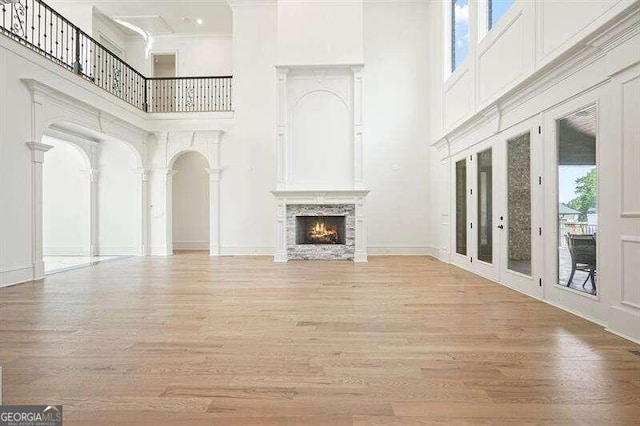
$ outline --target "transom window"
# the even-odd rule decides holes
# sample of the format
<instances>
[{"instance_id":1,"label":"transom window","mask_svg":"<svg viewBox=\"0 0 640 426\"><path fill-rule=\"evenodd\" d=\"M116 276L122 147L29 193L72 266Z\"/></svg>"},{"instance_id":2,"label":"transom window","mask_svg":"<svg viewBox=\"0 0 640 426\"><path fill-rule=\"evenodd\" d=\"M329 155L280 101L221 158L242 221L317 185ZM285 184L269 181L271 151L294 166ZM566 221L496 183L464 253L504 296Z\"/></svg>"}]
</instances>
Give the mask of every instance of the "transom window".
<instances>
[{"instance_id":1,"label":"transom window","mask_svg":"<svg viewBox=\"0 0 640 426\"><path fill-rule=\"evenodd\" d=\"M451 55L452 72L467 58L469 52L470 33L469 16L469 0L452 0L451 5L452 8L451 13L451 27L452 31L451 38L452 41L451 46L452 50Z\"/></svg>"},{"instance_id":2,"label":"transom window","mask_svg":"<svg viewBox=\"0 0 640 426\"><path fill-rule=\"evenodd\" d=\"M517 0L488 0L488 29L491 30L496 24L515 2Z\"/></svg>"}]
</instances>

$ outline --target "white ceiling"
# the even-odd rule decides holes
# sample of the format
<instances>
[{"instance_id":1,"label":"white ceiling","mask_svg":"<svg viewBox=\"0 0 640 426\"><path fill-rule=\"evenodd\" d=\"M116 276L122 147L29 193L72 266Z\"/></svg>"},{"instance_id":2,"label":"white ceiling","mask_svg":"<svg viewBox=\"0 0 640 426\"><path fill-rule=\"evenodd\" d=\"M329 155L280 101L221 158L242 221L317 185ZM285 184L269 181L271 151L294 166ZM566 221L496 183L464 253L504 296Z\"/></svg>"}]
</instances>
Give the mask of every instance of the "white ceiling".
<instances>
[{"instance_id":1,"label":"white ceiling","mask_svg":"<svg viewBox=\"0 0 640 426\"><path fill-rule=\"evenodd\" d=\"M55 9L57 5L62 5L66 8L75 5L93 5L105 15L111 18L119 17L137 18L137 22L145 22L144 18L159 17L166 22L175 35L232 34L232 10L225 0L93 0L50 0L46 2ZM202 19L202 25L197 24L197 19ZM129 30L124 30L129 34L135 34ZM154 28L149 28L152 32Z\"/></svg>"}]
</instances>

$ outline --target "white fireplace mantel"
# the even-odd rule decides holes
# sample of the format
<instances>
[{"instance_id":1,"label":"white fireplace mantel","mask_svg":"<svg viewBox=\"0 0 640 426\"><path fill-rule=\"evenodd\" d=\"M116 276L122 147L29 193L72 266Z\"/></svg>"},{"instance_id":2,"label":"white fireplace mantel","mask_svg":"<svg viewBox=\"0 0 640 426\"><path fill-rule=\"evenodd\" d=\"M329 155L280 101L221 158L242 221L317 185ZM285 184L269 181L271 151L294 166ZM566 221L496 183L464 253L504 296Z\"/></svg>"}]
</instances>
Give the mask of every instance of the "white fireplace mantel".
<instances>
[{"instance_id":1,"label":"white fireplace mantel","mask_svg":"<svg viewBox=\"0 0 640 426\"><path fill-rule=\"evenodd\" d=\"M368 258L366 246L366 234L365 203L369 190L277 190L271 191L277 201L277 244L274 262L288 262L287 243L287 205L324 205L351 204L355 205L356 226L355 227L355 247L354 262L367 262Z\"/></svg>"},{"instance_id":2,"label":"white fireplace mantel","mask_svg":"<svg viewBox=\"0 0 640 426\"><path fill-rule=\"evenodd\" d=\"M363 181L363 86L364 64L334 64L322 65L277 66L278 105L277 124L277 177L276 190L271 192L277 200L277 243L275 262L286 262L288 258L287 235L287 205L355 205L355 250L352 258L357 262L367 262L366 240L365 201L368 194Z\"/></svg>"},{"instance_id":3,"label":"white fireplace mantel","mask_svg":"<svg viewBox=\"0 0 640 426\"><path fill-rule=\"evenodd\" d=\"M276 190L271 192L278 200L282 200L289 204L356 204L360 199L363 203L370 190Z\"/></svg>"}]
</instances>

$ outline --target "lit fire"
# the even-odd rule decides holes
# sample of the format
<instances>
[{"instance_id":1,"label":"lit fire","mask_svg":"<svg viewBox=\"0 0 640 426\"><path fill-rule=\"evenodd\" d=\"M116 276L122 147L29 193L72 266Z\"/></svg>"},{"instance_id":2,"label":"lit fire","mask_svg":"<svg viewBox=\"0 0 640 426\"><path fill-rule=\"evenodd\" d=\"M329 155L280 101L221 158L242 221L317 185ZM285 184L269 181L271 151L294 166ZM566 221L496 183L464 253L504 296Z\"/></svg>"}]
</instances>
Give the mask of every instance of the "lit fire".
<instances>
[{"instance_id":1,"label":"lit fire","mask_svg":"<svg viewBox=\"0 0 640 426\"><path fill-rule=\"evenodd\" d=\"M336 244L338 241L338 232L337 228L331 227L327 227L324 221L319 221L309 230L309 239L315 242L325 243L330 244Z\"/></svg>"}]
</instances>

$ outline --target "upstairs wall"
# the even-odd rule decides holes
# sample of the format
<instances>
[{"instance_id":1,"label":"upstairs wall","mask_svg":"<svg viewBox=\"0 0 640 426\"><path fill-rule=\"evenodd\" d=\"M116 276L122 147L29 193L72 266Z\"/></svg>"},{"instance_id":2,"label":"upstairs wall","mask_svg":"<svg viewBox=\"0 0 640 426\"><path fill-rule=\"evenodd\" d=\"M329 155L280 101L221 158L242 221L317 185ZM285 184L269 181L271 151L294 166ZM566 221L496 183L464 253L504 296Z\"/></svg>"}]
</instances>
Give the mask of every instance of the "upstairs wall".
<instances>
[{"instance_id":1,"label":"upstairs wall","mask_svg":"<svg viewBox=\"0 0 640 426\"><path fill-rule=\"evenodd\" d=\"M481 2L469 1L470 36L469 57L452 73L446 68L448 51L446 39L451 28L448 24L450 1L431 2L432 17L437 19L433 24L431 49L439 54L438 66L434 66L433 82L445 82L441 87L441 99L436 98L433 111L436 115L435 124L441 127L439 132L434 132L432 141L459 126L475 114L491 105L495 100L511 91L514 87L527 81L534 73L544 69L554 60L571 50L588 36L637 0L591 1L587 0L569 1L543 0L535 1L518 0L491 30L480 39L481 30L477 25Z\"/></svg>"},{"instance_id":2,"label":"upstairs wall","mask_svg":"<svg viewBox=\"0 0 640 426\"><path fill-rule=\"evenodd\" d=\"M497 281L607 327L610 331L640 342L640 288L637 277L640 273L636 260L640 245L640 219L637 185L640 162L637 119L639 115L640 37L640 1L584 2L518 1L491 32L479 42L475 25L476 3L471 1L471 45L469 58L447 79L444 56L433 58L439 62L431 67L433 93L430 123L439 131L431 134L432 150L430 177L432 185L431 227L435 232L432 240L441 259ZM503 174L504 142L526 132L532 134L532 274L526 285L509 282L500 258L490 264L478 261L477 237L469 232L467 254L455 255L456 202L453 176L456 161L475 162L477 152L493 147L494 169ZM597 139L598 186L599 190L597 246L598 295L575 294L558 280L558 208L557 121L592 104L598 112ZM442 49L445 44L447 17L442 3L434 1L431 5L433 30L432 49ZM495 180L494 205L505 212L505 179ZM479 221L473 197L469 191L466 210L469 227ZM476 176L469 174L466 183L478 196ZM504 253L504 240L498 237L494 246ZM494 233L503 234L493 225Z\"/></svg>"},{"instance_id":3,"label":"upstairs wall","mask_svg":"<svg viewBox=\"0 0 640 426\"><path fill-rule=\"evenodd\" d=\"M225 76L233 74L232 58L233 42L231 35L210 35L206 36L164 36L154 38L150 54L176 53L177 57L177 77L205 76ZM128 63L144 75L150 77L152 76L151 63L152 58L145 55L146 43L138 37L127 39L126 47Z\"/></svg>"},{"instance_id":4,"label":"upstairs wall","mask_svg":"<svg viewBox=\"0 0 640 426\"><path fill-rule=\"evenodd\" d=\"M278 4L278 64L283 65L350 64L363 63L363 0L351 0L340 2L304 2L280 0Z\"/></svg>"}]
</instances>

